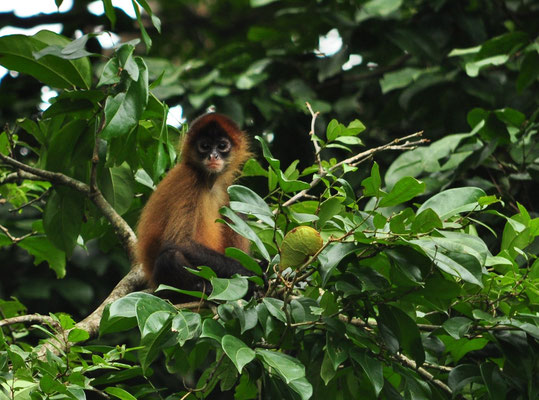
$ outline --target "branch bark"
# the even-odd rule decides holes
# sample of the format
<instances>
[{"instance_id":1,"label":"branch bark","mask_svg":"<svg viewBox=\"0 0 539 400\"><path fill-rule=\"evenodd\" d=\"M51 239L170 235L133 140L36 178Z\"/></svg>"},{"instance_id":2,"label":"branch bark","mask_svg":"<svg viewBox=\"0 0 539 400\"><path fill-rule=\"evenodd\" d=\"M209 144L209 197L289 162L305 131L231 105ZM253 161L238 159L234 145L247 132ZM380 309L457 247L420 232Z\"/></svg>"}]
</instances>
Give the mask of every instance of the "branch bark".
<instances>
[{"instance_id":1,"label":"branch bark","mask_svg":"<svg viewBox=\"0 0 539 400\"><path fill-rule=\"evenodd\" d=\"M66 186L80 193L89 198L109 221L112 225L131 261L135 261L136 235L132 229L103 196L99 190L92 191L89 185L85 183L58 172L53 172L33 167L20 162L10 157L0 153L0 160L17 170L17 175L20 179L41 180L48 181L55 185L59 185Z\"/></svg>"},{"instance_id":2,"label":"branch bark","mask_svg":"<svg viewBox=\"0 0 539 400\"><path fill-rule=\"evenodd\" d=\"M145 280L141 265L135 264L136 235L129 225L114 209L97 187L92 188L84 182L79 181L61 173L44 170L27 165L0 153L0 160L17 170L14 174L7 175L10 180L23 179L48 181L55 185L67 186L89 198L112 225L125 250L133 265L130 271L116 286L105 300L89 315L83 320L76 324L75 328L87 330L91 337L97 336L101 317L106 305L144 286ZM40 349L39 356L44 357L48 351L58 352L51 339ZM37 318L34 314L25 318L16 317L18 322L26 322L30 321L43 322L45 317ZM64 342L64 332L59 332L57 338L59 342ZM9 324L13 319L0 321L0 326Z\"/></svg>"}]
</instances>

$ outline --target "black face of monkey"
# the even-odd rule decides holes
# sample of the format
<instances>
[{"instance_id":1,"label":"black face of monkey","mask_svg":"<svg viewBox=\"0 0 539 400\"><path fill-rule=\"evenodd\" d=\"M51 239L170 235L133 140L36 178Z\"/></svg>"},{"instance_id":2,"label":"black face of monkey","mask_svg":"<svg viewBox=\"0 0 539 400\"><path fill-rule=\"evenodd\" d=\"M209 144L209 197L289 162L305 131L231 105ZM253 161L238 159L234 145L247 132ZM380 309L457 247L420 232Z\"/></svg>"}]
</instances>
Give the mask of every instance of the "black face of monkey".
<instances>
[{"instance_id":1,"label":"black face of monkey","mask_svg":"<svg viewBox=\"0 0 539 400\"><path fill-rule=\"evenodd\" d=\"M195 143L198 157L201 164L204 170L211 174L216 174L220 173L225 169L232 147L232 142L228 137L220 132L208 131L198 137Z\"/></svg>"}]
</instances>

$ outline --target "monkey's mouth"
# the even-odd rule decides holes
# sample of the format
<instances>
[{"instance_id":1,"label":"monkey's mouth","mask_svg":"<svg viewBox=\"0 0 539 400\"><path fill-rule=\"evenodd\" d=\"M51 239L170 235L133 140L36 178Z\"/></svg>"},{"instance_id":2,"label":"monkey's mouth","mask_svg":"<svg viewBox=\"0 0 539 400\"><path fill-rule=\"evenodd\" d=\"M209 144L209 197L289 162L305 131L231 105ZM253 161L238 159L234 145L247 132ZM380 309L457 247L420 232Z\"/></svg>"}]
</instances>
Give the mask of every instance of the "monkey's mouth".
<instances>
[{"instance_id":1,"label":"monkey's mouth","mask_svg":"<svg viewBox=\"0 0 539 400\"><path fill-rule=\"evenodd\" d=\"M223 163L220 161L210 161L206 163L206 167L210 172L214 172L215 173L220 172L223 168Z\"/></svg>"}]
</instances>

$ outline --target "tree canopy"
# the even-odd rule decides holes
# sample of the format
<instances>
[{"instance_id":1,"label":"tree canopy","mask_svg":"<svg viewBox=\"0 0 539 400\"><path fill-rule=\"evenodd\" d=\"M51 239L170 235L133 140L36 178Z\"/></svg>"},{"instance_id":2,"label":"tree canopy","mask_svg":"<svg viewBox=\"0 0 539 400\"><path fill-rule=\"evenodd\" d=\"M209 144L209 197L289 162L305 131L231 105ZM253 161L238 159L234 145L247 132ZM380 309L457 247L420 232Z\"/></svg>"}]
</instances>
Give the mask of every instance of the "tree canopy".
<instances>
[{"instance_id":1,"label":"tree canopy","mask_svg":"<svg viewBox=\"0 0 539 400\"><path fill-rule=\"evenodd\" d=\"M539 219L537 215L539 148L536 138L539 125L539 4L532 0L448 0L290 1L267 0L197 1L134 0L128 8L120 9L110 0L78 1L67 11L22 18L10 12L0 14L1 25L43 30L0 36L0 64L10 72L0 81L0 274L0 399L93 398L194 399L198 398L535 399L539 396ZM246 162L241 179L229 188L230 204L221 210L222 222L252 242L251 255L232 248L225 251L257 276L220 279L206 265L193 272L212 283L211 295L190 292L193 302L173 305L149 292L134 257L136 219L155 186L180 157L177 144L194 117L212 109L230 116L249 134L256 157ZM258 296L244 300L250 280L258 286Z\"/></svg>"}]
</instances>

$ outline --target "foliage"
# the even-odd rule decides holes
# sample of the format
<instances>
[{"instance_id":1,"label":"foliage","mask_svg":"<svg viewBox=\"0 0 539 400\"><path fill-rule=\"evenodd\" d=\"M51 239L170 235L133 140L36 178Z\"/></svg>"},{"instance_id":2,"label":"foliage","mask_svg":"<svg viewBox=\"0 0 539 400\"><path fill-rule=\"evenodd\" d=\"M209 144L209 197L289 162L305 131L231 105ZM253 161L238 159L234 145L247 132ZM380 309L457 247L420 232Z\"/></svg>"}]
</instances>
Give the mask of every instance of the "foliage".
<instances>
[{"instance_id":1,"label":"foliage","mask_svg":"<svg viewBox=\"0 0 539 400\"><path fill-rule=\"evenodd\" d=\"M132 225L150 192L176 160L175 144L181 132L167 124L168 102L179 96L188 114L213 103L240 121L264 119L267 134L257 138L262 161L250 160L242 172L260 187L256 191L240 184L229 187L231 203L222 210L223 222L253 242L252 256L230 248L227 252L259 276L217 279L207 267L193 272L212 282L213 291L207 300L178 308L149 293L133 292L105 306L97 340L64 312L43 316L30 314L16 298L1 301L0 360L0 399L85 398L94 393L107 398L206 398L228 390L236 399L269 398L408 398L531 399L539 397L539 262L536 257L539 222L531 201L538 168L537 98L522 107L537 84L537 32L522 22L526 11L538 11L533 2L502 2L509 19L504 31L488 36L489 26L477 24L479 2L470 2L462 23L467 34L478 34L482 43L449 40L446 25L434 26L440 9L450 16L459 8L446 2L368 1L359 5L331 1L317 6L298 1L294 9L275 1L253 1L234 15L249 14L253 20L224 46L216 31L200 50L182 49L182 66L137 52L138 40L120 43L108 58L87 50L95 33L72 40L45 30L31 36L17 35L0 37L0 64L62 91L39 118L22 117L0 134L1 195L22 219L2 218L0 244L7 252L17 248L33 257L34 264L46 263L59 279L70 274L68 261L97 241L105 252L120 242L126 255L132 255ZM367 99L372 82L356 76L357 84L345 86L360 71L342 71L348 55L357 51L369 62L392 60L390 67L374 73L375 83L387 103L378 117L369 105L361 116L370 130L353 113L363 93ZM313 148L307 166L273 155L279 148L284 115L305 112L311 117L311 136L296 139ZM390 109L403 126L435 127L430 145L413 133L401 141L386 133L396 129L389 123L380 137L389 143L358 152L369 131L377 132ZM441 100L469 123L463 133L451 133L423 96L437 95L449 91ZM349 45L329 58L310 57L320 34L335 26ZM380 42L367 49L353 38L360 33L380 31L382 23L388 26L389 47ZM515 97L502 104L490 97L482 104L469 107L470 97L496 96L485 83L500 81L496 89ZM150 36L139 12L142 39L147 51L164 45ZM259 285L259 296L244 300L249 278ZM209 19L219 17L224 2L206 4ZM393 161L377 162L383 150L402 150ZM162 26L145 1L138 1L158 30ZM103 1L107 17L114 26L116 15L109 1ZM256 259L268 260L268 270L261 271ZM41 334L53 347L35 344ZM298 226L301 233L308 246L298 245ZM462 102L447 100L458 92ZM263 272L269 278L267 288L262 283ZM466 90L446 89L451 83ZM22 324L36 322L31 331Z\"/></svg>"}]
</instances>

